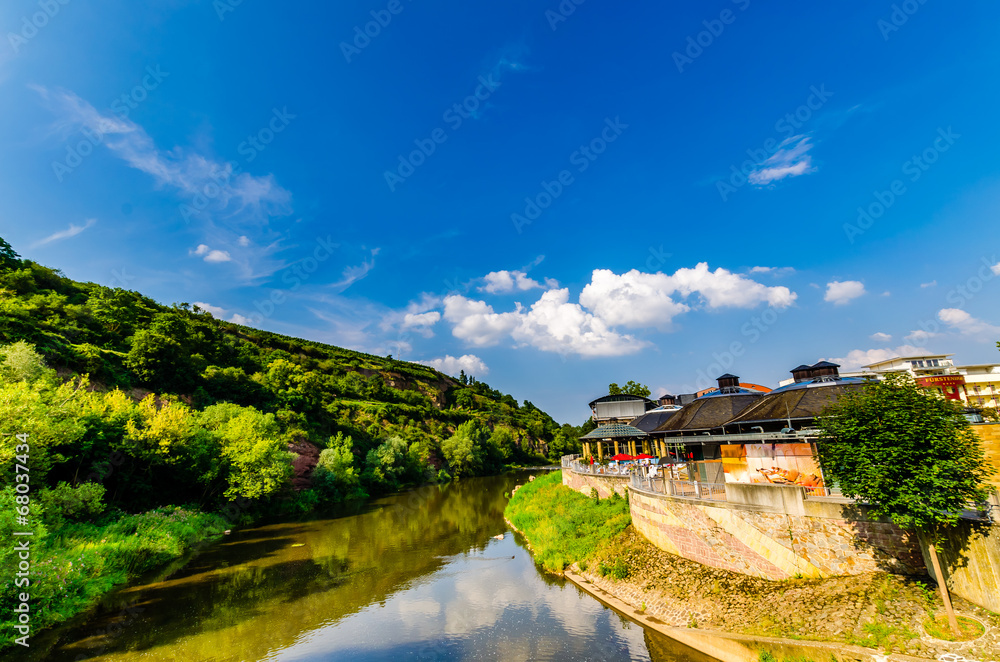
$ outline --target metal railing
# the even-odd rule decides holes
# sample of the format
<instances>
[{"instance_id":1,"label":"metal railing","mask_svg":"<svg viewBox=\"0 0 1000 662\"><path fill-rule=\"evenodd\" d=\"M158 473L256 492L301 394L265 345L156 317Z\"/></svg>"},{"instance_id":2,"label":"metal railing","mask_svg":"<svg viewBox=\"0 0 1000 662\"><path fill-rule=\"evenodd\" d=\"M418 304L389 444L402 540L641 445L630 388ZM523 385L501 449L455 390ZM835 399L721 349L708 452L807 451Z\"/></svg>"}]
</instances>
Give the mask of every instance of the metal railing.
<instances>
[{"instance_id":1,"label":"metal railing","mask_svg":"<svg viewBox=\"0 0 1000 662\"><path fill-rule=\"evenodd\" d=\"M630 485L637 490L674 497L716 501L727 501L725 483L712 483L696 481L678 480L661 477L645 477L638 475L632 475Z\"/></svg>"}]
</instances>

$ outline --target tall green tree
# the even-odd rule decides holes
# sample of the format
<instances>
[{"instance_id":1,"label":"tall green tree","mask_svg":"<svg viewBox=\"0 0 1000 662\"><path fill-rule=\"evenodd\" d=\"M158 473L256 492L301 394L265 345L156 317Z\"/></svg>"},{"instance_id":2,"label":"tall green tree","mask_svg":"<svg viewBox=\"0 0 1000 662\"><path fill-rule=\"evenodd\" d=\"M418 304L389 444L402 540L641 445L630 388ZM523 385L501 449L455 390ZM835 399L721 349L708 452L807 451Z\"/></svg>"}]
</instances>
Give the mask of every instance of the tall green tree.
<instances>
[{"instance_id":1,"label":"tall green tree","mask_svg":"<svg viewBox=\"0 0 1000 662\"><path fill-rule=\"evenodd\" d=\"M643 397L649 397L651 393L650 389L646 385L638 383L630 379L624 386L620 386L616 383L610 383L608 389L610 395L631 395Z\"/></svg>"},{"instance_id":2,"label":"tall green tree","mask_svg":"<svg viewBox=\"0 0 1000 662\"><path fill-rule=\"evenodd\" d=\"M825 475L839 485L844 495L870 505L872 516L887 518L902 528L915 531L927 537L932 563L953 629L958 631L936 549L942 530L958 522L962 510L972 503L983 503L989 495L984 482L993 472L985 460L981 444L957 404L920 388L908 375L890 375L883 381L869 383L864 389L846 394L825 411L819 422L824 435L817 445L820 462Z\"/></svg>"}]
</instances>

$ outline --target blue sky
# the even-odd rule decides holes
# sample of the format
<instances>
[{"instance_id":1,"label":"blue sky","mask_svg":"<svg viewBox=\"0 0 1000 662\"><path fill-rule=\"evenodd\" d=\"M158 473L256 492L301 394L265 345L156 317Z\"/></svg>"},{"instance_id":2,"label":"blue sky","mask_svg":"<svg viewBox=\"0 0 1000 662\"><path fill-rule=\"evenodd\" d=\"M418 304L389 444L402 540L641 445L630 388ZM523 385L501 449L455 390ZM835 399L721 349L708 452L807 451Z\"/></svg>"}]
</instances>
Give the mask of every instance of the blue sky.
<instances>
[{"instance_id":1,"label":"blue sky","mask_svg":"<svg viewBox=\"0 0 1000 662\"><path fill-rule=\"evenodd\" d=\"M702 388L723 369L772 387L798 364L837 358L849 367L919 350L954 353L958 363L997 361L1000 188L998 108L1000 104L1000 7L983 2L959 12L943 2L844 2L824 5L746 0L624 7L600 2L425 3L418 0L274 3L176 0L149 3L10 0L0 12L0 232L22 255L61 269L70 277L138 290L164 302L199 302L223 317L285 333L473 374L567 422L580 423L611 380L646 382L656 394Z\"/></svg>"}]
</instances>

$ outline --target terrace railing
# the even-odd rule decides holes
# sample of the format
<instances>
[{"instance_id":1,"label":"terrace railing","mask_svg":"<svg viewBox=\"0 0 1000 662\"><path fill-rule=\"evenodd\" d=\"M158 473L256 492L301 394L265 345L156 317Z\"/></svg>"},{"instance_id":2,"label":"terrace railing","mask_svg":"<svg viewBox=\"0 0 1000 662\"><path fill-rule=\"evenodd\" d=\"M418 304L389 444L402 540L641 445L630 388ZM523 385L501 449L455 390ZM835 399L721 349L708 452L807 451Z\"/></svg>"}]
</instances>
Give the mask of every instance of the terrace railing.
<instances>
[{"instance_id":1,"label":"terrace railing","mask_svg":"<svg viewBox=\"0 0 1000 662\"><path fill-rule=\"evenodd\" d=\"M725 483L712 483L696 481L678 480L662 477L645 477L638 475L632 475L630 485L637 490L674 497L716 501L727 501Z\"/></svg>"}]
</instances>

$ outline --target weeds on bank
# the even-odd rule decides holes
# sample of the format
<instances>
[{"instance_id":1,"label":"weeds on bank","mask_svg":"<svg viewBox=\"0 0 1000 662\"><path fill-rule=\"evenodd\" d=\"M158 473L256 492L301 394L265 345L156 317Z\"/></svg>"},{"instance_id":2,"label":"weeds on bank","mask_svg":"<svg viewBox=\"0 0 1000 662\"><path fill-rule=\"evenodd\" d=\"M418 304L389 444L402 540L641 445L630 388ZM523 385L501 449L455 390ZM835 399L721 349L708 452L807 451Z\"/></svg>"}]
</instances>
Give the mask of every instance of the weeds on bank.
<instances>
[{"instance_id":1,"label":"weeds on bank","mask_svg":"<svg viewBox=\"0 0 1000 662\"><path fill-rule=\"evenodd\" d=\"M549 571L560 572L568 565L586 559L611 539L621 533L631 522L627 501L616 494L607 499L591 498L562 485L562 471L556 471L520 487L505 507L505 516L530 542L535 553L535 560ZM617 579L628 577L627 565L605 564L606 573Z\"/></svg>"},{"instance_id":2,"label":"weeds on bank","mask_svg":"<svg viewBox=\"0 0 1000 662\"><path fill-rule=\"evenodd\" d=\"M924 621L924 628L928 635L934 638L946 641L968 641L977 638L983 634L985 630L981 623L973 619L961 616L957 617L959 628L961 634L959 637L955 637L947 620L947 616L942 615L935 618L929 618Z\"/></svg>"},{"instance_id":3,"label":"weeds on bank","mask_svg":"<svg viewBox=\"0 0 1000 662\"><path fill-rule=\"evenodd\" d=\"M919 636L906 625L891 625L878 621L871 621L862 625L861 629L863 634L860 636L849 633L846 638L847 643L870 648L879 648L888 653L897 650L902 653L907 649L909 642Z\"/></svg>"}]
</instances>

